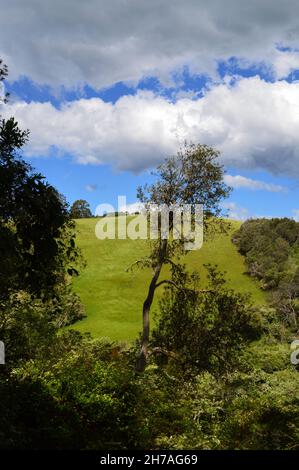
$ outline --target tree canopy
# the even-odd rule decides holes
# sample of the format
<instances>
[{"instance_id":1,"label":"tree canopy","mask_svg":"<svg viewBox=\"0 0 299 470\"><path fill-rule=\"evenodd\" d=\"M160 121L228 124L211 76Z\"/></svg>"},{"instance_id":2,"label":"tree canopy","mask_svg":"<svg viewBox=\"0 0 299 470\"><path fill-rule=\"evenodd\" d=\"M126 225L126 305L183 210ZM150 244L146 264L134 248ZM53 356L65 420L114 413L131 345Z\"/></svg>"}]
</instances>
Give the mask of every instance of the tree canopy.
<instances>
[{"instance_id":1,"label":"tree canopy","mask_svg":"<svg viewBox=\"0 0 299 470\"><path fill-rule=\"evenodd\" d=\"M15 291L25 290L40 297L49 298L58 287L66 283L66 275L76 274L79 260L79 252L75 245L75 238L74 225L68 213L68 207L64 197L23 159L21 152L29 137L29 131L21 130L13 117L6 120L0 117L0 254L1 258L0 271L0 298L5 298ZM4 80L8 70L2 66L0 77Z\"/></svg>"},{"instance_id":2,"label":"tree canopy","mask_svg":"<svg viewBox=\"0 0 299 470\"><path fill-rule=\"evenodd\" d=\"M85 200L82 199L74 201L74 202L71 207L70 211L70 215L72 219L87 218L93 217L91 212L89 203Z\"/></svg>"},{"instance_id":3,"label":"tree canopy","mask_svg":"<svg viewBox=\"0 0 299 470\"><path fill-rule=\"evenodd\" d=\"M148 353L150 317L150 311L156 290L160 285L174 282L165 280L158 282L161 271L164 264L174 265L172 258L179 253L186 251L184 236L177 240L173 235L175 229L172 209L175 205L183 210L185 205L189 205L191 209L191 223L198 223L194 217L196 205L203 205L204 215L203 225L207 228L209 220L213 219L219 226L223 226L222 221L216 218L221 212L220 203L222 199L228 196L230 189L223 180L224 169L219 162L219 152L211 147L204 145L187 144L176 156L171 156L158 166L155 173L157 180L154 184L138 188L138 199L150 210L151 203L161 208L165 204L170 210L168 222L168 231L169 235L166 239L159 224L157 241L153 242L151 254L147 259L143 261L145 265L151 267L153 274L149 286L147 295L143 305L143 327L140 356L137 362L137 370L143 371L145 367Z\"/></svg>"}]
</instances>

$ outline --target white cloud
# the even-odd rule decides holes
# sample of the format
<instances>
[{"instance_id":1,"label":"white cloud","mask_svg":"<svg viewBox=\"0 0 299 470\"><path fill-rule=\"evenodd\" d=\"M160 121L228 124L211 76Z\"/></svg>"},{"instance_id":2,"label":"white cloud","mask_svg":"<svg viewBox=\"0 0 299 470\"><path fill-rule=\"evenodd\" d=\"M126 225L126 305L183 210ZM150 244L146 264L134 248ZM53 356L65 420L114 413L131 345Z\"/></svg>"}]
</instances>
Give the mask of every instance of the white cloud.
<instances>
[{"instance_id":1,"label":"white cloud","mask_svg":"<svg viewBox=\"0 0 299 470\"><path fill-rule=\"evenodd\" d=\"M95 184L87 184L85 187L86 191L90 192L94 192L97 188L97 185Z\"/></svg>"},{"instance_id":2,"label":"white cloud","mask_svg":"<svg viewBox=\"0 0 299 470\"><path fill-rule=\"evenodd\" d=\"M274 1L270 0L167 0L112 0L108 1L102 0L52 0L47 2L38 0L2 0L0 20L0 54L7 60L13 80L23 74L40 83L71 86L86 82L97 88L121 81L139 80L142 76L155 75L167 81L171 71L188 64L194 72L214 73L217 59L226 59L234 55L253 62L265 61L271 64L276 58L275 43L294 47L298 46L298 27L299 5L297 0ZM285 65L278 64L278 70L285 70Z\"/></svg>"},{"instance_id":3,"label":"white cloud","mask_svg":"<svg viewBox=\"0 0 299 470\"><path fill-rule=\"evenodd\" d=\"M294 177L299 177L299 83L289 83L285 81L270 84L257 77L248 79L242 78L232 87L227 84L216 85L202 98L195 100L185 98L173 103L150 92L140 92L134 96L123 96L115 104L107 103L98 98L84 99L63 104L59 110L49 103L20 102L12 103L3 108L3 114L7 116L14 115L22 127L31 129L31 136L27 151L28 155L41 156L50 154L54 144L60 153L66 152L72 155L77 162L84 164L95 164L108 163L120 169L139 171L155 165L170 153L175 152L184 139L216 146L222 153L222 160L224 164L247 169L251 168L268 170L274 174L284 174Z\"/></svg>"},{"instance_id":4,"label":"white cloud","mask_svg":"<svg viewBox=\"0 0 299 470\"><path fill-rule=\"evenodd\" d=\"M256 180L239 175L231 176L233 175L225 175L224 180L226 184L235 189L244 188L252 190L263 190L271 192L281 192L286 190L283 186Z\"/></svg>"},{"instance_id":5,"label":"white cloud","mask_svg":"<svg viewBox=\"0 0 299 470\"><path fill-rule=\"evenodd\" d=\"M299 51L276 51L276 57L274 58L273 65L277 78L283 78L288 77L290 73L294 71L299 69Z\"/></svg>"},{"instance_id":6,"label":"white cloud","mask_svg":"<svg viewBox=\"0 0 299 470\"><path fill-rule=\"evenodd\" d=\"M251 217L250 216L248 209L240 206L238 205L234 202L224 202L223 204L222 202L222 207L227 211L227 215L229 219L237 220L241 220L244 221Z\"/></svg>"},{"instance_id":7,"label":"white cloud","mask_svg":"<svg viewBox=\"0 0 299 470\"><path fill-rule=\"evenodd\" d=\"M299 222L299 209L295 209L291 212L293 212L293 219L297 222Z\"/></svg>"}]
</instances>

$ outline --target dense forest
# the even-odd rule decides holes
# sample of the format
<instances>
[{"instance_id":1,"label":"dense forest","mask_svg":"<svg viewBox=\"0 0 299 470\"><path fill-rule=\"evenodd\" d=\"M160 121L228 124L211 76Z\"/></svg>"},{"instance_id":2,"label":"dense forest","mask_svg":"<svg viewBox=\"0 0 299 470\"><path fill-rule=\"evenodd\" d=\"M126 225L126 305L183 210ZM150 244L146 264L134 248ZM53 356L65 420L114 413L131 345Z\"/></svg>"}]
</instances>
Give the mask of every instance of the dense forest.
<instances>
[{"instance_id":1,"label":"dense forest","mask_svg":"<svg viewBox=\"0 0 299 470\"><path fill-rule=\"evenodd\" d=\"M198 275L186 269L183 263L169 262L165 252L154 252L151 262L171 265L171 278L164 288L156 320L149 337L136 338L135 344L127 345L93 338L65 328L84 316L84 307L72 290L72 278L79 275L84 266L84 257L76 245L75 225L63 196L54 188L22 158L21 150L29 137L12 118L1 121L0 130L0 282L0 339L5 343L6 363L0 367L0 448L6 449L299 449L299 371L290 361L290 343L298 334L299 306L298 223L287 219L253 220L244 223L232 239L247 261L249 275L256 277L262 288L269 292L268 306L256 306L248 296L227 287L226 276L215 266L207 266L208 285L203 289ZM221 179L220 166L211 166L218 184L215 200L225 192ZM144 350L144 339L148 340L146 362L136 368L136 360ZM195 160L197 153L191 148L191 157ZM6 75L6 69L2 66L2 80Z\"/></svg>"},{"instance_id":2,"label":"dense forest","mask_svg":"<svg viewBox=\"0 0 299 470\"><path fill-rule=\"evenodd\" d=\"M266 219L250 220L244 223L240 229L233 237L234 242L238 247L242 255L245 255L249 274L257 279L262 289L269 292L269 301L280 315L280 320L295 333L298 333L299 297L299 223L284 217L283 219Z\"/></svg>"}]
</instances>

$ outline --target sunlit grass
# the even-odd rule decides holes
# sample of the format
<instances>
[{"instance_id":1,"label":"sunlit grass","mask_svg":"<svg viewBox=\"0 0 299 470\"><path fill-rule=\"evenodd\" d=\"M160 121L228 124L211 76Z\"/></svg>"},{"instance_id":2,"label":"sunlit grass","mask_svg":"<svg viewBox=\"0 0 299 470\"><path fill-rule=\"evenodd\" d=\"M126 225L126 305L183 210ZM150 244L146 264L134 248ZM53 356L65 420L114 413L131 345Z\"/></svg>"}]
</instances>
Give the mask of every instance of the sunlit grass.
<instances>
[{"instance_id":1,"label":"sunlit grass","mask_svg":"<svg viewBox=\"0 0 299 470\"><path fill-rule=\"evenodd\" d=\"M141 310L151 273L149 269L136 269L129 272L125 271L133 262L147 254L149 249L148 242L143 240L100 240L96 238L95 233L96 218L77 220L77 241L88 264L81 274L74 282L74 289L80 296L86 308L87 318L77 323L74 327L82 332L89 332L95 337L107 337L111 339L129 341L136 338L141 328ZM247 292L251 294L254 302L260 304L265 302L265 296L254 280L245 274L246 269L243 258L239 254L231 241L231 233L238 228L240 222L233 222L230 233L216 236L212 239L204 241L202 249L189 252L185 259L187 266L199 272L201 276L203 285L206 283L206 272L203 265L208 263L217 264L220 270L227 271L226 277L229 286L240 292ZM153 308L157 310L158 300L162 293L162 288L159 287ZM162 274L166 275L166 271Z\"/></svg>"}]
</instances>

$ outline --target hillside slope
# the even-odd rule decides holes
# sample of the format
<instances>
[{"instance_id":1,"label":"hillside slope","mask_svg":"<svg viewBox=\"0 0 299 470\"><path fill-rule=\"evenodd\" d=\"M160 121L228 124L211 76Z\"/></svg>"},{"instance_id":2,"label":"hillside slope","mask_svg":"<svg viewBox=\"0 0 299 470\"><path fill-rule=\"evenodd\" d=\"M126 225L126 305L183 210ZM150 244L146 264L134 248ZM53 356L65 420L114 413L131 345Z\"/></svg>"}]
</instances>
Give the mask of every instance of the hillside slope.
<instances>
[{"instance_id":1,"label":"hillside slope","mask_svg":"<svg viewBox=\"0 0 299 470\"><path fill-rule=\"evenodd\" d=\"M136 338L141 328L141 311L150 275L150 269L136 269L132 272L126 272L126 268L138 259L146 255L148 248L148 242L141 240L98 240L95 235L96 218L77 220L77 241L87 262L87 266L78 278L74 282L74 289L80 296L86 308L87 318L72 326L82 332L89 332L95 337L108 337L113 340L132 340ZM249 292L255 302L261 304L265 302L265 296L253 279L246 275L244 260L239 254L230 239L232 234L218 235L212 240L205 241L202 249L190 252L186 257L186 264L192 269L197 269L201 275L203 284L205 283L205 270L203 265L208 263L217 264L220 269L227 272L226 278L229 286L240 292ZM241 225L237 222L233 222L232 231L237 229ZM157 301L163 290L159 289L160 291L155 302L153 311L157 306Z\"/></svg>"}]
</instances>

